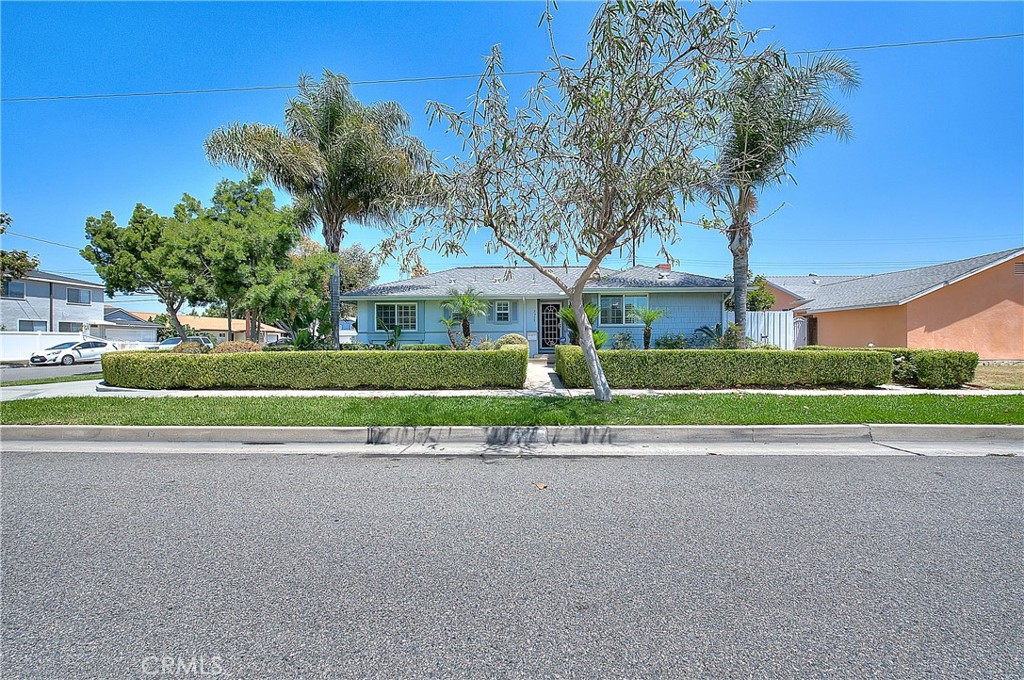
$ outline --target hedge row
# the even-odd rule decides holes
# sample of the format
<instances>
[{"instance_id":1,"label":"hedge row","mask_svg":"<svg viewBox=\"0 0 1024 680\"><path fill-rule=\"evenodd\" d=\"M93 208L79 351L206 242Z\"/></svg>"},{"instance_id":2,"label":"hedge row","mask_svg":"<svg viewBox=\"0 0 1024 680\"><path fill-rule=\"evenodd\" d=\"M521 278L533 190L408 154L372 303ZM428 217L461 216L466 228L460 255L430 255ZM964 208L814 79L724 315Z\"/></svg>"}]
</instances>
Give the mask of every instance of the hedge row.
<instances>
[{"instance_id":1,"label":"hedge row","mask_svg":"<svg viewBox=\"0 0 1024 680\"><path fill-rule=\"evenodd\" d=\"M262 388L321 389L343 388L432 389L499 387L520 388L525 384L529 351L524 348L508 348L503 350L463 352L329 351L273 352L186 355L157 352L113 352L105 355L102 365L105 382L112 386L149 389Z\"/></svg>"},{"instance_id":2,"label":"hedge row","mask_svg":"<svg viewBox=\"0 0 1024 680\"><path fill-rule=\"evenodd\" d=\"M807 352L772 350L601 350L598 355L610 387L617 388L683 389L751 387L827 386L862 387L879 385L889 382L892 372L892 357L885 353L862 351ZM568 345L556 346L556 371L567 388L590 387L591 383L581 347Z\"/></svg>"},{"instance_id":3,"label":"hedge row","mask_svg":"<svg viewBox=\"0 0 1024 680\"><path fill-rule=\"evenodd\" d=\"M972 352L944 350L876 347L855 349L887 353L892 356L894 361L893 382L931 388L954 388L973 381L979 358L977 354ZM802 347L798 349L811 351L834 350L838 348L814 345Z\"/></svg>"}]
</instances>

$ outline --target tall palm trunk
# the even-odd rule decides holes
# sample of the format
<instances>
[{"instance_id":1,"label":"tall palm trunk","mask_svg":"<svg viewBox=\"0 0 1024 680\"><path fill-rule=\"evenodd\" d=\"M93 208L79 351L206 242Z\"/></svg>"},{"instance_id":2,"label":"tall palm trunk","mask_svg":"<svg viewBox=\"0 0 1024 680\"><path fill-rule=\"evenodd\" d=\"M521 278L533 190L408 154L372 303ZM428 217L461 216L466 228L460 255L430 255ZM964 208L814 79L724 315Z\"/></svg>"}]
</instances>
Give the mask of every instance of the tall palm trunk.
<instances>
[{"instance_id":1,"label":"tall palm trunk","mask_svg":"<svg viewBox=\"0 0 1024 680\"><path fill-rule=\"evenodd\" d=\"M583 286L581 282L574 289L570 299L578 331L577 336L577 341L583 352L593 386L595 399L600 402L610 402L612 397L610 387L599 361L590 321L586 313L583 298Z\"/></svg>"},{"instance_id":2,"label":"tall palm trunk","mask_svg":"<svg viewBox=\"0 0 1024 680\"><path fill-rule=\"evenodd\" d=\"M232 305L228 302L225 303L226 310L227 332L227 340L230 341L234 340L233 336L232 319L233 321L232 311L233 313Z\"/></svg>"},{"instance_id":3,"label":"tall palm trunk","mask_svg":"<svg viewBox=\"0 0 1024 680\"><path fill-rule=\"evenodd\" d=\"M730 231L729 247L733 257L733 298L735 321L739 334L737 341L739 349L745 349L747 345L746 328L747 300L747 274L749 267L749 252L752 241L752 235L749 221L745 214L735 218Z\"/></svg>"},{"instance_id":4,"label":"tall palm trunk","mask_svg":"<svg viewBox=\"0 0 1024 680\"><path fill-rule=\"evenodd\" d=\"M337 258L338 252L337 248L331 252L335 255L334 268L330 278L330 302L332 333L332 344L334 350L340 350L340 324L341 320L340 309L340 263Z\"/></svg>"}]
</instances>

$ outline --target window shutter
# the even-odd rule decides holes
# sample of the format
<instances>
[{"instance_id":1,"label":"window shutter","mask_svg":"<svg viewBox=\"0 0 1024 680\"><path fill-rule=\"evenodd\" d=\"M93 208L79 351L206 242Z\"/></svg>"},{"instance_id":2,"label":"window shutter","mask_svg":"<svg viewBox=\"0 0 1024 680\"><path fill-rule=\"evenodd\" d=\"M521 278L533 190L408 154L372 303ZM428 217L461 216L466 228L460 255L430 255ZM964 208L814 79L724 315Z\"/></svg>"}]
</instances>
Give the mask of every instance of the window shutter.
<instances>
[{"instance_id":1,"label":"window shutter","mask_svg":"<svg viewBox=\"0 0 1024 680\"><path fill-rule=\"evenodd\" d=\"M489 302L488 304L487 321L490 323L494 323L496 318L495 306L494 302Z\"/></svg>"},{"instance_id":2,"label":"window shutter","mask_svg":"<svg viewBox=\"0 0 1024 680\"><path fill-rule=\"evenodd\" d=\"M518 302L512 300L509 304L509 309L510 313L509 318L510 322L516 322L518 318Z\"/></svg>"}]
</instances>

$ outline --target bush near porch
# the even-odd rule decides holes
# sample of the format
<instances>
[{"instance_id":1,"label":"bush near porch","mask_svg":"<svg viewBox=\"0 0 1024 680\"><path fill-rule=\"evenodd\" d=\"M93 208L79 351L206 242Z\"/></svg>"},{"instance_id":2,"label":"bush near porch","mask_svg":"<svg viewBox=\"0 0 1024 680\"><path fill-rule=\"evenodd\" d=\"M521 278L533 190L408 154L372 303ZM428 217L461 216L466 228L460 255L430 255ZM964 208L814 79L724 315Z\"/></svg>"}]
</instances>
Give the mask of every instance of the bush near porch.
<instances>
[{"instance_id":1,"label":"bush near porch","mask_svg":"<svg viewBox=\"0 0 1024 680\"><path fill-rule=\"evenodd\" d=\"M774 350L601 350L598 354L610 386L616 388L679 389L813 386L866 387L884 384L891 380L893 361L891 355L881 352L859 351L805 352ZM555 369L567 388L588 388L591 384L581 347L560 344L556 349Z\"/></svg>"},{"instance_id":2,"label":"bush near porch","mask_svg":"<svg viewBox=\"0 0 1024 680\"><path fill-rule=\"evenodd\" d=\"M972 352L944 350L876 347L855 349L888 353L893 357L894 367L892 382L901 384L916 385L927 388L955 388L974 381L979 358L977 354ZM818 351L838 349L833 347L812 345L799 348L801 350Z\"/></svg>"},{"instance_id":3,"label":"bush near porch","mask_svg":"<svg viewBox=\"0 0 1024 680\"><path fill-rule=\"evenodd\" d=\"M343 351L271 352L188 355L148 352L119 352L106 354L103 363L104 380L108 385L131 388L154 389L274 388L285 389L344 389L365 388L390 389L522 388L525 382L528 360L528 347L510 347L498 350L465 352L441 351Z\"/></svg>"}]
</instances>

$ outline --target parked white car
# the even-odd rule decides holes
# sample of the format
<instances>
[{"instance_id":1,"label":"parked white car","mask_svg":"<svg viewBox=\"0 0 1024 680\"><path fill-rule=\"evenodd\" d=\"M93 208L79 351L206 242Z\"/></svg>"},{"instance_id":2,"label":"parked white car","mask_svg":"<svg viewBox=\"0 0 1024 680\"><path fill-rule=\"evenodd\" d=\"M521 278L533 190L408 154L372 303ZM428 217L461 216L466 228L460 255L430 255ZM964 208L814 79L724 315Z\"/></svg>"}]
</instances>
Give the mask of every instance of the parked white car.
<instances>
[{"instance_id":1,"label":"parked white car","mask_svg":"<svg viewBox=\"0 0 1024 680\"><path fill-rule=\"evenodd\" d=\"M31 365L61 364L70 365L77 363L93 363L101 360L102 355L107 352L116 350L115 346L109 342L97 340L86 340L88 341L65 342L32 354L29 361Z\"/></svg>"},{"instance_id":2,"label":"parked white car","mask_svg":"<svg viewBox=\"0 0 1024 680\"><path fill-rule=\"evenodd\" d=\"M162 341L156 348L159 351L169 351L174 349L181 341L181 337L170 337ZM188 336L187 341L205 345L207 348L212 349L215 344L208 336Z\"/></svg>"}]
</instances>

